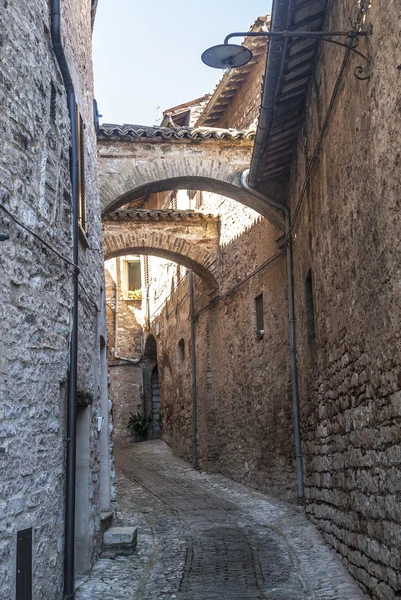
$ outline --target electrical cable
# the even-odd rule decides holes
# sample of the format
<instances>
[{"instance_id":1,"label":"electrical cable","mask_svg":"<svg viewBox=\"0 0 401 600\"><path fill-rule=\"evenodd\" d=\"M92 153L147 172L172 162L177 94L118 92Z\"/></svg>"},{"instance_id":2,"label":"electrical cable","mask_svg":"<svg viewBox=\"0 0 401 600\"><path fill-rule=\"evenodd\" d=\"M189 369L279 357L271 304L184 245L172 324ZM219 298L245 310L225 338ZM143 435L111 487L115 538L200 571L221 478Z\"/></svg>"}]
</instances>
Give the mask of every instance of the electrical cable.
<instances>
[{"instance_id":1,"label":"electrical cable","mask_svg":"<svg viewBox=\"0 0 401 600\"><path fill-rule=\"evenodd\" d=\"M64 256L54 248L40 236L16 218L4 205L0 203L0 207L8 216L10 218L20 227L25 230L38 240L46 247L50 250L65 262L71 266L79 273L79 267L73 262Z\"/></svg>"}]
</instances>

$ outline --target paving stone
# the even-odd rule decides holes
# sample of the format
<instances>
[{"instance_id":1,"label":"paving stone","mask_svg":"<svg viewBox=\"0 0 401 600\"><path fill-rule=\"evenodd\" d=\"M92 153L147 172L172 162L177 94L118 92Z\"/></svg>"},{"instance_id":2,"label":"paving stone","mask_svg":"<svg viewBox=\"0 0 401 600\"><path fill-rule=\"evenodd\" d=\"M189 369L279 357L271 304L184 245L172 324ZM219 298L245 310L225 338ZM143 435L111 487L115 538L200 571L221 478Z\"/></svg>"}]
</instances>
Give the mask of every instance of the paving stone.
<instances>
[{"instance_id":1,"label":"paving stone","mask_svg":"<svg viewBox=\"0 0 401 600\"><path fill-rule=\"evenodd\" d=\"M171 451L161 440L120 447L116 452L119 493L119 525L123 527L135 524L138 528L138 552L133 556L99 561L92 572L80 581L76 593L76 600L361 600L367 598L352 579L332 549L328 547L317 529L306 517L302 508L269 497L217 474L200 473L172 455Z\"/></svg>"}]
</instances>

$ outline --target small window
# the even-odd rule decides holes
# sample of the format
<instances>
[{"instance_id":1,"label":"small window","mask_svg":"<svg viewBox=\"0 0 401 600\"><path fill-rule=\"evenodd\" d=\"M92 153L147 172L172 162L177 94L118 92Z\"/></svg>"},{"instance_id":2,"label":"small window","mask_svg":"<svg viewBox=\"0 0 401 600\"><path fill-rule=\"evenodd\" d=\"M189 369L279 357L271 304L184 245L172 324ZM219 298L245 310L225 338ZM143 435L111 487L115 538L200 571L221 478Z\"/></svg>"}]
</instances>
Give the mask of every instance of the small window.
<instances>
[{"instance_id":1,"label":"small window","mask_svg":"<svg viewBox=\"0 0 401 600\"><path fill-rule=\"evenodd\" d=\"M142 298L141 266L140 260L136 260L134 261L126 261L126 284L127 298L135 300L141 300Z\"/></svg>"},{"instance_id":2,"label":"small window","mask_svg":"<svg viewBox=\"0 0 401 600\"><path fill-rule=\"evenodd\" d=\"M185 344L184 339L180 339L178 345L178 362L181 363L185 360Z\"/></svg>"},{"instance_id":3,"label":"small window","mask_svg":"<svg viewBox=\"0 0 401 600\"><path fill-rule=\"evenodd\" d=\"M79 157L78 155L79 171L79 224L84 232L86 233L87 216L86 205L86 183L85 160L85 150L84 123L82 117L77 107L77 119L78 139Z\"/></svg>"},{"instance_id":4,"label":"small window","mask_svg":"<svg viewBox=\"0 0 401 600\"><path fill-rule=\"evenodd\" d=\"M308 341L311 342L315 339L315 316L314 312L313 291L313 287L312 274L310 269L306 278L306 284L305 288L306 292L306 319L307 333Z\"/></svg>"},{"instance_id":5,"label":"small window","mask_svg":"<svg viewBox=\"0 0 401 600\"><path fill-rule=\"evenodd\" d=\"M255 299L256 324L256 333L259 338L263 337L264 333L264 320L263 297L263 293L260 293Z\"/></svg>"}]
</instances>

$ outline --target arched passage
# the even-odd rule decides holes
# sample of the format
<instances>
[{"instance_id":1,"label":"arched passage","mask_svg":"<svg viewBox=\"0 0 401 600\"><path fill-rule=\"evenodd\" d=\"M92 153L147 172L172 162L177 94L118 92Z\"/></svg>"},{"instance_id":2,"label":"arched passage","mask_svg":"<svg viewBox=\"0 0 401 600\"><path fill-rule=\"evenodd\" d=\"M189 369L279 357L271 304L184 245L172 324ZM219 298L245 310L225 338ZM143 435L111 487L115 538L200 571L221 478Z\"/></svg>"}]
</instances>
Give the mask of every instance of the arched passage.
<instances>
[{"instance_id":1,"label":"arched passage","mask_svg":"<svg viewBox=\"0 0 401 600\"><path fill-rule=\"evenodd\" d=\"M170 130L167 139L163 138L164 132L159 128L147 128L147 139L140 130L128 125L123 128L101 128L98 137L98 144L100 164L101 206L103 214L113 211L127 203L154 193L175 189L193 189L212 192L229 197L255 210L272 222L279 229L283 229L283 219L281 214L264 201L257 198L242 188L240 182L241 173L249 167L252 145L251 137L246 137L248 133L221 130L209 135L207 139L196 137L196 130L179 130L174 133L176 137L172 139Z\"/></svg>"},{"instance_id":2,"label":"arched passage","mask_svg":"<svg viewBox=\"0 0 401 600\"><path fill-rule=\"evenodd\" d=\"M152 415L153 419L148 435L148 439L153 438L157 438L161 436L161 429L157 418L160 407L159 375L157 361L157 350L156 339L151 333L146 340L144 348L142 365L143 383L144 409L146 415Z\"/></svg>"},{"instance_id":3,"label":"arched passage","mask_svg":"<svg viewBox=\"0 0 401 600\"><path fill-rule=\"evenodd\" d=\"M214 217L193 213L176 213L172 211L153 211L157 216L153 219L150 211L140 211L121 211L105 216L103 224L105 260L129 254L152 255L171 260L190 269L204 280L210 288L218 288L218 263L217 258L218 236L218 222ZM164 213L164 220L160 218L160 213ZM170 220L165 220L168 216Z\"/></svg>"}]
</instances>

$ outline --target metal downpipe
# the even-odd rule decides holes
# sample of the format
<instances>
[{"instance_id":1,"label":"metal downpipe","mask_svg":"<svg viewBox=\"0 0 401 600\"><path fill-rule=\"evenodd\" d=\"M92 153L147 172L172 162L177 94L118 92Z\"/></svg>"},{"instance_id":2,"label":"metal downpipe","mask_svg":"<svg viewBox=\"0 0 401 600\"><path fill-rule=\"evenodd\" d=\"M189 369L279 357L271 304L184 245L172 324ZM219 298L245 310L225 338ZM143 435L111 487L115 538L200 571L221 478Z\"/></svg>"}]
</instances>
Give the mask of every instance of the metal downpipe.
<instances>
[{"instance_id":1,"label":"metal downpipe","mask_svg":"<svg viewBox=\"0 0 401 600\"><path fill-rule=\"evenodd\" d=\"M64 600L74 600L74 554L75 532L75 497L76 475L76 422L77 366L78 344L78 269L74 268L73 276L72 325L69 354L67 414L66 483L65 516L64 580ZM70 120L71 142L70 171L72 194L72 262L78 266L79 245L78 231L79 204L79 173L76 99L73 84L63 46L61 38L61 11L60 0L51 0L51 35L53 47L62 76L67 96L67 103Z\"/></svg>"},{"instance_id":2,"label":"metal downpipe","mask_svg":"<svg viewBox=\"0 0 401 600\"><path fill-rule=\"evenodd\" d=\"M195 318L194 295L193 273L190 269L189 274L190 309L191 333L191 358L192 380L192 405L193 427L193 464L194 468L197 468L198 462L197 435L197 402L196 367L195 328Z\"/></svg>"},{"instance_id":3,"label":"metal downpipe","mask_svg":"<svg viewBox=\"0 0 401 600\"><path fill-rule=\"evenodd\" d=\"M296 357L295 320L293 273L293 261L291 233L291 222L289 209L284 205L273 200L250 187L247 181L249 169L246 169L241 175L241 186L249 193L279 209L284 213L285 219L286 245L287 273L288 299L289 321L290 353L290 365L291 373L292 395L294 430L297 479L298 499L304 499L303 466L299 414L298 379Z\"/></svg>"}]
</instances>

